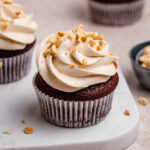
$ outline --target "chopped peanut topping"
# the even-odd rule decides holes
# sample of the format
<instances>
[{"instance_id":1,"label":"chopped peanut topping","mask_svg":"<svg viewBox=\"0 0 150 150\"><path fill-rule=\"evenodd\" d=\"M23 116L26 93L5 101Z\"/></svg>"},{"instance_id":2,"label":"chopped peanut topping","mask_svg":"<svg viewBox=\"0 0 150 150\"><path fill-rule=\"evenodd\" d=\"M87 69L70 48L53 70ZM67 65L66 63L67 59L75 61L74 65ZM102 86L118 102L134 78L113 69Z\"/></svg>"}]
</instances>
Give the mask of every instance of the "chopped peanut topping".
<instances>
[{"instance_id":1,"label":"chopped peanut topping","mask_svg":"<svg viewBox=\"0 0 150 150\"><path fill-rule=\"evenodd\" d=\"M86 42L87 38L88 37L85 36L81 37L82 42Z\"/></svg>"},{"instance_id":2,"label":"chopped peanut topping","mask_svg":"<svg viewBox=\"0 0 150 150\"><path fill-rule=\"evenodd\" d=\"M94 47L96 43L94 42L96 41L90 40L89 43L91 47Z\"/></svg>"},{"instance_id":3,"label":"chopped peanut topping","mask_svg":"<svg viewBox=\"0 0 150 150\"><path fill-rule=\"evenodd\" d=\"M76 46L72 51L71 49L71 53L74 53L77 49L79 47Z\"/></svg>"},{"instance_id":4,"label":"chopped peanut topping","mask_svg":"<svg viewBox=\"0 0 150 150\"><path fill-rule=\"evenodd\" d=\"M83 29L82 28L85 26L83 24L79 24L79 28Z\"/></svg>"},{"instance_id":5,"label":"chopped peanut topping","mask_svg":"<svg viewBox=\"0 0 150 150\"><path fill-rule=\"evenodd\" d=\"M46 57L49 53L50 52L48 48L44 51L43 56Z\"/></svg>"},{"instance_id":6,"label":"chopped peanut topping","mask_svg":"<svg viewBox=\"0 0 150 150\"><path fill-rule=\"evenodd\" d=\"M8 28L8 24L4 23L2 25L2 29L5 30Z\"/></svg>"},{"instance_id":7,"label":"chopped peanut topping","mask_svg":"<svg viewBox=\"0 0 150 150\"><path fill-rule=\"evenodd\" d=\"M24 132L26 134L32 134L34 130L34 128L32 127L25 127Z\"/></svg>"},{"instance_id":8,"label":"chopped peanut topping","mask_svg":"<svg viewBox=\"0 0 150 150\"><path fill-rule=\"evenodd\" d=\"M117 62L114 62L114 66L115 66L117 70L118 66Z\"/></svg>"},{"instance_id":9,"label":"chopped peanut topping","mask_svg":"<svg viewBox=\"0 0 150 150\"><path fill-rule=\"evenodd\" d=\"M65 54L66 55L69 53L66 51Z\"/></svg>"},{"instance_id":10,"label":"chopped peanut topping","mask_svg":"<svg viewBox=\"0 0 150 150\"><path fill-rule=\"evenodd\" d=\"M81 29L83 28L83 25L81 24L76 27L74 27L73 32L77 32L82 30Z\"/></svg>"},{"instance_id":11,"label":"chopped peanut topping","mask_svg":"<svg viewBox=\"0 0 150 150\"><path fill-rule=\"evenodd\" d=\"M1 61L0 63L0 67L2 67L3 63Z\"/></svg>"},{"instance_id":12,"label":"chopped peanut topping","mask_svg":"<svg viewBox=\"0 0 150 150\"><path fill-rule=\"evenodd\" d=\"M110 56L114 56L114 54L113 53L109 53Z\"/></svg>"},{"instance_id":13,"label":"chopped peanut topping","mask_svg":"<svg viewBox=\"0 0 150 150\"><path fill-rule=\"evenodd\" d=\"M62 42L62 38L58 36L56 41L55 42L56 48L59 48Z\"/></svg>"},{"instance_id":14,"label":"chopped peanut topping","mask_svg":"<svg viewBox=\"0 0 150 150\"><path fill-rule=\"evenodd\" d=\"M101 35L99 35L93 38L95 40L103 40L103 36Z\"/></svg>"},{"instance_id":15,"label":"chopped peanut topping","mask_svg":"<svg viewBox=\"0 0 150 150\"><path fill-rule=\"evenodd\" d=\"M18 11L14 13L17 15L18 17L21 13L21 11Z\"/></svg>"},{"instance_id":16,"label":"chopped peanut topping","mask_svg":"<svg viewBox=\"0 0 150 150\"><path fill-rule=\"evenodd\" d=\"M125 110L124 114L127 116L130 116L130 114L129 110Z\"/></svg>"},{"instance_id":17,"label":"chopped peanut topping","mask_svg":"<svg viewBox=\"0 0 150 150\"><path fill-rule=\"evenodd\" d=\"M75 68L76 67L73 63L72 65L71 63L70 68Z\"/></svg>"},{"instance_id":18,"label":"chopped peanut topping","mask_svg":"<svg viewBox=\"0 0 150 150\"><path fill-rule=\"evenodd\" d=\"M79 36L80 35L76 34L75 39L76 39L76 43L79 44Z\"/></svg>"},{"instance_id":19,"label":"chopped peanut topping","mask_svg":"<svg viewBox=\"0 0 150 150\"><path fill-rule=\"evenodd\" d=\"M104 45L104 41L102 39L99 44L101 45L99 46L103 46Z\"/></svg>"},{"instance_id":20,"label":"chopped peanut topping","mask_svg":"<svg viewBox=\"0 0 150 150\"><path fill-rule=\"evenodd\" d=\"M6 4L10 4L14 3L14 0L3 0L3 3Z\"/></svg>"},{"instance_id":21,"label":"chopped peanut topping","mask_svg":"<svg viewBox=\"0 0 150 150\"><path fill-rule=\"evenodd\" d=\"M88 46L85 42L84 44L84 48L86 48Z\"/></svg>"},{"instance_id":22,"label":"chopped peanut topping","mask_svg":"<svg viewBox=\"0 0 150 150\"><path fill-rule=\"evenodd\" d=\"M61 38L62 37L65 35L63 32L58 32L58 34Z\"/></svg>"},{"instance_id":23,"label":"chopped peanut topping","mask_svg":"<svg viewBox=\"0 0 150 150\"><path fill-rule=\"evenodd\" d=\"M146 98L142 97L141 97L139 101L139 103L143 105L147 105L148 104L148 100Z\"/></svg>"},{"instance_id":24,"label":"chopped peanut topping","mask_svg":"<svg viewBox=\"0 0 150 150\"><path fill-rule=\"evenodd\" d=\"M12 20L9 22L13 24L15 22Z\"/></svg>"},{"instance_id":25,"label":"chopped peanut topping","mask_svg":"<svg viewBox=\"0 0 150 150\"><path fill-rule=\"evenodd\" d=\"M50 37L47 42L49 43L53 42L52 38Z\"/></svg>"},{"instance_id":26,"label":"chopped peanut topping","mask_svg":"<svg viewBox=\"0 0 150 150\"><path fill-rule=\"evenodd\" d=\"M95 33L91 33L87 36L93 38L93 40L96 36L96 34Z\"/></svg>"},{"instance_id":27,"label":"chopped peanut topping","mask_svg":"<svg viewBox=\"0 0 150 150\"><path fill-rule=\"evenodd\" d=\"M102 48L98 45L97 47L97 51L101 51Z\"/></svg>"},{"instance_id":28,"label":"chopped peanut topping","mask_svg":"<svg viewBox=\"0 0 150 150\"><path fill-rule=\"evenodd\" d=\"M72 40L74 38L70 35L68 35L68 39Z\"/></svg>"},{"instance_id":29,"label":"chopped peanut topping","mask_svg":"<svg viewBox=\"0 0 150 150\"><path fill-rule=\"evenodd\" d=\"M85 66L87 65L87 59L82 59L82 65Z\"/></svg>"},{"instance_id":30,"label":"chopped peanut topping","mask_svg":"<svg viewBox=\"0 0 150 150\"><path fill-rule=\"evenodd\" d=\"M3 134L12 134L13 133L13 129L11 129L13 128L9 129L3 132Z\"/></svg>"},{"instance_id":31,"label":"chopped peanut topping","mask_svg":"<svg viewBox=\"0 0 150 150\"><path fill-rule=\"evenodd\" d=\"M57 50L55 45L53 45L50 50L50 54L54 56L55 55L57 54Z\"/></svg>"},{"instance_id":32,"label":"chopped peanut topping","mask_svg":"<svg viewBox=\"0 0 150 150\"><path fill-rule=\"evenodd\" d=\"M22 122L23 124L27 122L25 120L21 120L21 124Z\"/></svg>"}]
</instances>

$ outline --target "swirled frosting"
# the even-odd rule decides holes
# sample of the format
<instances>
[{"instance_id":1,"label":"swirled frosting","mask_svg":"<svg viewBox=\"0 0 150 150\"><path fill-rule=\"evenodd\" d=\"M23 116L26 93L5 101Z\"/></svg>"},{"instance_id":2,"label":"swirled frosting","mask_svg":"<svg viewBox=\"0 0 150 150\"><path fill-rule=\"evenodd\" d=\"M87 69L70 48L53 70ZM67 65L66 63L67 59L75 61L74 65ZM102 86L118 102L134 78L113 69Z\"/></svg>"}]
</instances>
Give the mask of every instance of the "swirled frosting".
<instances>
[{"instance_id":1,"label":"swirled frosting","mask_svg":"<svg viewBox=\"0 0 150 150\"><path fill-rule=\"evenodd\" d=\"M109 52L109 47L108 43L104 40L102 36L92 32L86 32L82 31L82 24L72 30L73 31L59 32L51 34L43 40L38 49L36 56L38 70L40 74L47 84L56 89L61 91L68 92L74 92L92 85L105 82L112 76L116 74L117 70L117 65L116 60L119 58L113 54Z\"/></svg>"},{"instance_id":2,"label":"swirled frosting","mask_svg":"<svg viewBox=\"0 0 150 150\"><path fill-rule=\"evenodd\" d=\"M27 44L31 44L35 39L35 31L37 28L37 23L32 20L33 16L33 14L24 14L24 7L18 4L14 3L14 1L12 0L0 0L0 50L19 50L24 49Z\"/></svg>"}]
</instances>

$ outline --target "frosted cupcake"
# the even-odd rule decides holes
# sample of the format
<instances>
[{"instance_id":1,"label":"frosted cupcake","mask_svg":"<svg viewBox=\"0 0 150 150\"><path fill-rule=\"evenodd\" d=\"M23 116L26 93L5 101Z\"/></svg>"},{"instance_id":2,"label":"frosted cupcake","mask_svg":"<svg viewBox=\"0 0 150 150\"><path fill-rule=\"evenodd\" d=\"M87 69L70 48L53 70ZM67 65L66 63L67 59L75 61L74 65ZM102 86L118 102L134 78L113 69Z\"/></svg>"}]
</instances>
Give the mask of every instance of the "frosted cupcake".
<instances>
[{"instance_id":1,"label":"frosted cupcake","mask_svg":"<svg viewBox=\"0 0 150 150\"><path fill-rule=\"evenodd\" d=\"M35 44L35 31L37 28L37 23L32 20L33 16L33 14L24 14L24 7L18 4L14 3L14 1L12 0L0 0L0 11L1 9L0 16L0 61L1 65L0 70L0 83L6 83L13 82L19 80L23 77L29 72L31 64L33 48Z\"/></svg>"},{"instance_id":2,"label":"frosted cupcake","mask_svg":"<svg viewBox=\"0 0 150 150\"><path fill-rule=\"evenodd\" d=\"M77 26L71 31L52 33L42 41L37 52L36 57L38 72L35 76L33 82L39 102L42 114L45 119L50 122L56 125L66 127L85 127L97 124L103 118L108 114L111 108L112 104L113 94L119 80L117 72L117 62L118 57L113 54L109 52L109 48L108 43L104 40L102 36L92 32L86 32L82 31L82 25Z\"/></svg>"},{"instance_id":3,"label":"frosted cupcake","mask_svg":"<svg viewBox=\"0 0 150 150\"><path fill-rule=\"evenodd\" d=\"M91 15L91 19L97 22L102 24L115 25L126 25L131 24L137 21L141 18L143 10L144 2L144 0L88 0L90 13Z\"/></svg>"}]
</instances>

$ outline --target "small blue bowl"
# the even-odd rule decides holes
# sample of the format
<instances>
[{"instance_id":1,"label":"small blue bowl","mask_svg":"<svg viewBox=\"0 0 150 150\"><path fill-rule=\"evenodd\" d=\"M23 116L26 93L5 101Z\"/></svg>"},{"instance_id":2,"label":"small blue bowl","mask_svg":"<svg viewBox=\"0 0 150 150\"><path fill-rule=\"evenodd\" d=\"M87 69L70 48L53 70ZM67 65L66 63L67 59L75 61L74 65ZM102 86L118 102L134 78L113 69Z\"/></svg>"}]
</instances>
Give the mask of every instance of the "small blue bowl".
<instances>
[{"instance_id":1,"label":"small blue bowl","mask_svg":"<svg viewBox=\"0 0 150 150\"><path fill-rule=\"evenodd\" d=\"M149 45L150 45L150 41L148 41L137 45L134 47L133 48L130 53L130 57L132 65L132 66L137 77L140 83L148 90L150 90L150 69L145 68L141 66L141 64L136 60L138 60L137 56L138 57L141 55L144 48L145 47Z\"/></svg>"}]
</instances>

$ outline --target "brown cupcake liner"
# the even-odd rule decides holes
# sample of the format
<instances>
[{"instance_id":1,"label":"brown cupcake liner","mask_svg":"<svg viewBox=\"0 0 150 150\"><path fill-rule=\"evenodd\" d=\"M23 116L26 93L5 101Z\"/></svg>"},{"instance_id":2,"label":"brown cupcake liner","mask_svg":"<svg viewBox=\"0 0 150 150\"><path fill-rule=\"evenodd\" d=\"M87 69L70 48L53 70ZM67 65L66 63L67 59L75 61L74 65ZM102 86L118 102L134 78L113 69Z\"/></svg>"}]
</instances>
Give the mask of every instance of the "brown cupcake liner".
<instances>
[{"instance_id":1,"label":"brown cupcake liner","mask_svg":"<svg viewBox=\"0 0 150 150\"><path fill-rule=\"evenodd\" d=\"M144 0L139 0L132 2L128 3L116 4L107 4L99 2L97 2L93 0L88 0L89 9L91 14L91 19L96 22L103 24L112 25L124 25L131 24L135 22L141 18L144 5Z\"/></svg>"},{"instance_id":2,"label":"brown cupcake liner","mask_svg":"<svg viewBox=\"0 0 150 150\"><path fill-rule=\"evenodd\" d=\"M38 99L41 111L42 116L49 122L58 126L60 126L70 128L78 128L91 126L95 125L101 121L109 112L111 108L112 104L113 94L114 92L111 93L106 96L103 97L95 100L87 101L81 101L75 102L77 101L71 101L61 100L57 98L51 97L47 95L41 91L39 89L36 85L35 82L35 76L33 80L33 85L35 89Z\"/></svg>"},{"instance_id":3,"label":"brown cupcake liner","mask_svg":"<svg viewBox=\"0 0 150 150\"><path fill-rule=\"evenodd\" d=\"M33 48L32 49L26 52L26 53L11 57L5 58L0 58L0 62L2 62L2 66L0 68L0 84L3 84L12 82L20 80L22 78L27 75L31 67L32 60L32 56Z\"/></svg>"}]
</instances>

